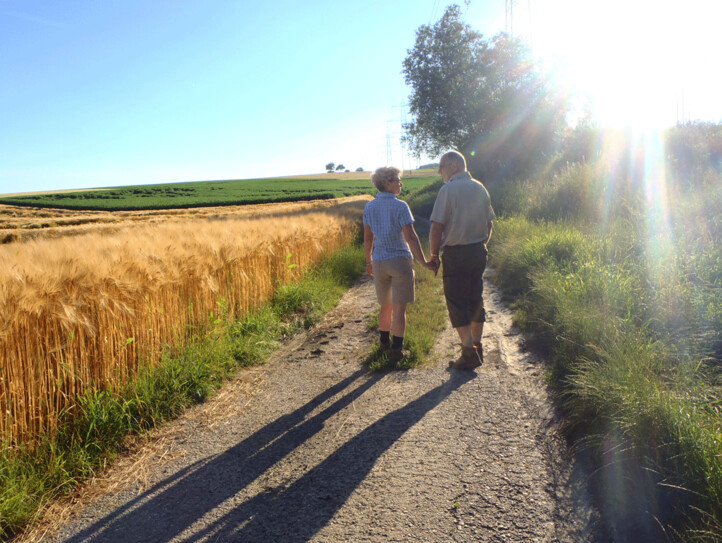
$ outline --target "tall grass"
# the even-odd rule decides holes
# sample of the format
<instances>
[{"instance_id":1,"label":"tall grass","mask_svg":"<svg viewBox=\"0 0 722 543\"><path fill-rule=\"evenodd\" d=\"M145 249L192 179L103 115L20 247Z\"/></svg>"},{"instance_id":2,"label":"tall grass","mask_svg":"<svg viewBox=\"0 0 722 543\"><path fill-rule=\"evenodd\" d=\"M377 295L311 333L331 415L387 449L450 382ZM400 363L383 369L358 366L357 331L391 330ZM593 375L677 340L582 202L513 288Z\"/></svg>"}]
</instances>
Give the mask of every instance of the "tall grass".
<instances>
[{"instance_id":1,"label":"tall grass","mask_svg":"<svg viewBox=\"0 0 722 543\"><path fill-rule=\"evenodd\" d=\"M532 179L497 188L495 203L506 216L496 223L492 251L498 282L516 308L515 320L552 356L550 378L568 415L570 435L591 447L597 463L595 478L603 507L613 528L621 531L623 520L637 513L648 520L651 532L682 540L716 541L722 539L722 306L722 210L721 175L707 169L700 179L680 181L665 175L662 162L650 167L649 146L640 163L628 148L625 159L605 151L594 161L553 166Z\"/></svg>"},{"instance_id":2,"label":"tall grass","mask_svg":"<svg viewBox=\"0 0 722 543\"><path fill-rule=\"evenodd\" d=\"M158 359L167 345L179 344L222 314L237 319L266 302L279 286L299 279L312 265L331 252L349 244L367 197L358 197L324 209L279 217L217 221L189 218L183 222L150 224L109 235L89 235L0 246L0 349L0 437L11 446L30 444L40 435L57 430L60 415L88 390L122 387L136 376L142 363Z\"/></svg>"}]
</instances>

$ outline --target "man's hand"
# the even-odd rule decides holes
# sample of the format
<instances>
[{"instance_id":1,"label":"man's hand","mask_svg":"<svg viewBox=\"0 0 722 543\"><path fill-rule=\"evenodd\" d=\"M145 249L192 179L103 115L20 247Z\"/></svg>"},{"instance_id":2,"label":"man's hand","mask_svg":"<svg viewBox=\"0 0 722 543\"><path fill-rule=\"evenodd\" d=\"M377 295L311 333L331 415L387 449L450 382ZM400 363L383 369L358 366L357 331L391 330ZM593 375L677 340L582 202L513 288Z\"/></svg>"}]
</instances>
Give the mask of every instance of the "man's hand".
<instances>
[{"instance_id":1,"label":"man's hand","mask_svg":"<svg viewBox=\"0 0 722 543\"><path fill-rule=\"evenodd\" d=\"M371 262L367 262L366 266L366 270L368 274L372 277L373 277L373 267Z\"/></svg>"},{"instance_id":2,"label":"man's hand","mask_svg":"<svg viewBox=\"0 0 722 543\"><path fill-rule=\"evenodd\" d=\"M438 264L435 263L431 261L426 261L422 263L423 267L435 273L433 274L436 275L438 271Z\"/></svg>"}]
</instances>

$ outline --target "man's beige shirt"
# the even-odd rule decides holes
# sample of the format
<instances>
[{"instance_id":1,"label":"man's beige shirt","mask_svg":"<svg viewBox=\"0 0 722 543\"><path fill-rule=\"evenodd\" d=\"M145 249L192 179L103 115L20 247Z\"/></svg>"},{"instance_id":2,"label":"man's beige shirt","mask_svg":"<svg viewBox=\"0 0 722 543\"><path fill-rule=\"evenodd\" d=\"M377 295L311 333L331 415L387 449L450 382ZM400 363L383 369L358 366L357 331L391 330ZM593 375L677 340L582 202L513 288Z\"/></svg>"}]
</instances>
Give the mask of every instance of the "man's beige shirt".
<instances>
[{"instance_id":1,"label":"man's beige shirt","mask_svg":"<svg viewBox=\"0 0 722 543\"><path fill-rule=\"evenodd\" d=\"M439 190L430 219L444 225L441 242L441 247L448 245L464 245L486 241L489 235L488 224L495 216L487 190L481 183L472 178L468 171L454 174L447 183Z\"/></svg>"}]
</instances>

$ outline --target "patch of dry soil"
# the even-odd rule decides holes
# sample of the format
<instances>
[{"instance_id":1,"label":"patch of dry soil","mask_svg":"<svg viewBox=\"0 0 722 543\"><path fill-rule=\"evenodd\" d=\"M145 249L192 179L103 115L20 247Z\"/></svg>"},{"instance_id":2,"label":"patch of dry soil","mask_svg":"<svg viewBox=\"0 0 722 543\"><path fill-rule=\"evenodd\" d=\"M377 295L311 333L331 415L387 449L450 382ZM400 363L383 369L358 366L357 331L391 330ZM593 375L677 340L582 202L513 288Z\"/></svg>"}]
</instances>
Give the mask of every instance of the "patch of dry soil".
<instances>
[{"instance_id":1,"label":"patch of dry soil","mask_svg":"<svg viewBox=\"0 0 722 543\"><path fill-rule=\"evenodd\" d=\"M420 369L371 375L363 364L377 336L366 325L376 306L372 282L365 276L321 323L279 350L265 366L245 370L216 397L162 428L66 505L55 507L49 517L54 519L26 537L24 541L166 542L236 541L241 542L334 542L601 541L596 513L589 504L582 478L567 451L542 379L542 362L521 348L522 338L511 326L511 315L493 286L487 282L486 305L489 319L484 333L485 365L473 372L448 371L447 365L458 353L456 332L447 327L435 348L432 364Z\"/></svg>"}]
</instances>

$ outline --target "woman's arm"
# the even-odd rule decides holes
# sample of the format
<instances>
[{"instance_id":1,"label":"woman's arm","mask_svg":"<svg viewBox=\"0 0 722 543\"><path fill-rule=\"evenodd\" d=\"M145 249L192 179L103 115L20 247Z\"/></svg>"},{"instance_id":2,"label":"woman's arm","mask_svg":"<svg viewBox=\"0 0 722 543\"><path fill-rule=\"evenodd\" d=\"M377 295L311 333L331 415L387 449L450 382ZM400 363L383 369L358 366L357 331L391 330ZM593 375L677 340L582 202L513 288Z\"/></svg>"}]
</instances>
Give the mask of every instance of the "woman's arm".
<instances>
[{"instance_id":1,"label":"woman's arm","mask_svg":"<svg viewBox=\"0 0 722 543\"><path fill-rule=\"evenodd\" d=\"M437 269L433 264L427 261L422 248L417 234L412 223L410 223L402 227L402 232L407 243L414 257L425 267L433 271Z\"/></svg>"},{"instance_id":2,"label":"woman's arm","mask_svg":"<svg viewBox=\"0 0 722 543\"><path fill-rule=\"evenodd\" d=\"M372 259L374 236L370 226L364 224L364 248L366 264L366 270L369 275L373 276Z\"/></svg>"}]
</instances>

